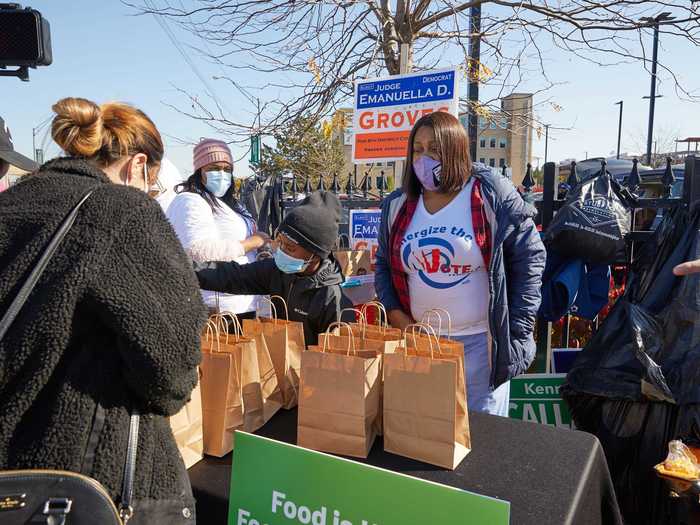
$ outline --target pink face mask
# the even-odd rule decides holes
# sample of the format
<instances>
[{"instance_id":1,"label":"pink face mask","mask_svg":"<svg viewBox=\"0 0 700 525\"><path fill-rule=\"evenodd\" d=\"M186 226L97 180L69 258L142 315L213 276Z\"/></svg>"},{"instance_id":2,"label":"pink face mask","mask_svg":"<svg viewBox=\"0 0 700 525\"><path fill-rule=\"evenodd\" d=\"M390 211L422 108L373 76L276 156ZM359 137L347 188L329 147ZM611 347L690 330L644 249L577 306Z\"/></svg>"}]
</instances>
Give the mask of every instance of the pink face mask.
<instances>
[{"instance_id":1,"label":"pink face mask","mask_svg":"<svg viewBox=\"0 0 700 525\"><path fill-rule=\"evenodd\" d=\"M433 159L429 156L423 155L418 159L413 161L413 168L416 175L424 189L430 191L437 191L440 185L441 167L441 162Z\"/></svg>"}]
</instances>

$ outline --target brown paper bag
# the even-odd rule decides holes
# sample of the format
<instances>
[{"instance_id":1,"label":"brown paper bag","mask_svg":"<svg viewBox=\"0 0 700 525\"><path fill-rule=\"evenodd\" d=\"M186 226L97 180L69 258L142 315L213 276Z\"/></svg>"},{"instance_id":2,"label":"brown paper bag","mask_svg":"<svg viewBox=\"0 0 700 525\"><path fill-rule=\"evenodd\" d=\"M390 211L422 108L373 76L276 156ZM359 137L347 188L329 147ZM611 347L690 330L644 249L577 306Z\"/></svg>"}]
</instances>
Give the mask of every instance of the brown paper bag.
<instances>
[{"instance_id":1,"label":"brown paper bag","mask_svg":"<svg viewBox=\"0 0 700 525\"><path fill-rule=\"evenodd\" d=\"M285 409L290 409L296 407L298 397L301 355L305 347L303 323L288 321L288 310L286 302L282 297L272 295L271 299L278 299L284 306L287 319L278 319L275 305L270 300L274 318L259 317L255 320L244 319L242 327L243 335L249 337L262 336L265 340L272 362L282 397L282 404Z\"/></svg>"},{"instance_id":2,"label":"brown paper bag","mask_svg":"<svg viewBox=\"0 0 700 525\"><path fill-rule=\"evenodd\" d=\"M319 346L323 347L325 345L334 350L340 350L347 349L348 345L355 344L359 349L375 351L382 355L396 352L402 341L392 341L380 339L363 338L352 333L352 337L347 336L347 328L345 335L338 335L336 332L341 329L337 327L333 334L319 334ZM382 383L379 394L379 411L375 423L375 429L378 435L383 435L383 368L382 366L381 379Z\"/></svg>"},{"instance_id":3,"label":"brown paper bag","mask_svg":"<svg viewBox=\"0 0 700 525\"><path fill-rule=\"evenodd\" d=\"M452 321L450 313L446 309L438 308L426 311L419 325L427 326L426 330L419 333L413 332L411 337L404 338L405 343L410 347L416 347L425 352L429 351L435 336L437 336L442 352L449 352L455 354L464 354L464 344L460 341L452 338ZM437 329L431 323L433 316L438 319ZM448 321L443 325L443 316ZM443 328L446 328L446 333L443 332Z\"/></svg>"},{"instance_id":4,"label":"brown paper bag","mask_svg":"<svg viewBox=\"0 0 700 525\"><path fill-rule=\"evenodd\" d=\"M342 273L345 277L364 275L372 273L370 251L368 250L338 250L333 252L333 255L340 265Z\"/></svg>"},{"instance_id":5,"label":"brown paper bag","mask_svg":"<svg viewBox=\"0 0 700 525\"><path fill-rule=\"evenodd\" d=\"M333 255L341 267L342 274L346 277L361 275L365 275L373 272L371 261L371 254L370 250L354 250L350 248L350 240L347 235L341 234L338 238L336 245L333 251ZM348 240L344 247L340 241L344 236Z\"/></svg>"},{"instance_id":6,"label":"brown paper bag","mask_svg":"<svg viewBox=\"0 0 700 525\"><path fill-rule=\"evenodd\" d=\"M377 308L377 324L371 324L367 321L365 331L366 337L379 338L386 340L403 340L403 331L398 328L394 328L389 325L388 314L383 304L377 301L373 301L362 305L362 312L366 321L369 317L366 312L371 308Z\"/></svg>"},{"instance_id":7,"label":"brown paper bag","mask_svg":"<svg viewBox=\"0 0 700 525\"><path fill-rule=\"evenodd\" d=\"M257 383L244 383L243 399L246 416L246 426L257 429L263 425L282 407L282 394L278 384L273 362L266 340L261 334L249 336L255 343L259 381L259 388ZM221 320L227 318L231 319L242 336L242 328L236 315L229 312L225 312L215 317ZM227 344L235 337L225 333L226 341L221 341ZM251 359L250 366L256 366Z\"/></svg>"},{"instance_id":8,"label":"brown paper bag","mask_svg":"<svg viewBox=\"0 0 700 525\"><path fill-rule=\"evenodd\" d=\"M349 344L361 349L375 351L382 354L389 353L393 353L404 343L401 341L387 341L379 339L364 338L354 335L354 331L349 338L347 328L343 336L338 332L319 334L319 346L323 347L325 343L331 350L347 350Z\"/></svg>"},{"instance_id":9,"label":"brown paper bag","mask_svg":"<svg viewBox=\"0 0 700 525\"><path fill-rule=\"evenodd\" d=\"M193 466L203 458L203 433L202 410L201 394L200 385L198 384L192 391L190 401L176 414L169 418L169 423L179 450L187 469Z\"/></svg>"},{"instance_id":10,"label":"brown paper bag","mask_svg":"<svg viewBox=\"0 0 700 525\"><path fill-rule=\"evenodd\" d=\"M471 449L464 375L463 352L445 349L433 336L432 346L427 352L420 349L421 343L408 343L393 353L384 356L384 447L386 451L449 469L455 469ZM407 332L407 340L413 339Z\"/></svg>"},{"instance_id":11,"label":"brown paper bag","mask_svg":"<svg viewBox=\"0 0 700 525\"><path fill-rule=\"evenodd\" d=\"M381 370L382 354L376 350L367 350L352 344L352 335L349 339L349 344L341 349L328 347L334 340L332 336L324 340L324 346L312 346L302 355L298 421L298 446L326 452L362 458L366 458L377 434L376 421L379 411L379 402L381 386Z\"/></svg>"},{"instance_id":12,"label":"brown paper bag","mask_svg":"<svg viewBox=\"0 0 700 525\"><path fill-rule=\"evenodd\" d=\"M254 432L265 424L281 406L281 398L271 360L268 354L266 344L263 338L241 337L239 321L234 317L238 333L233 335L219 333L217 324L212 322L208 324L207 334L202 343L201 385L203 417L204 453L220 457L230 452L234 445L234 434L236 430Z\"/></svg>"},{"instance_id":13,"label":"brown paper bag","mask_svg":"<svg viewBox=\"0 0 700 525\"><path fill-rule=\"evenodd\" d=\"M348 311L352 311L356 314L357 322L352 323L348 323L351 327L354 337L390 341L403 341L403 333L400 329L389 327L388 324L381 322L381 318L382 312L387 320L386 311L381 303L375 302L363 304L361 309L350 308L342 310L341 313ZM366 312L369 307L376 307L379 311L380 324L376 325L368 324L367 319Z\"/></svg>"}]
</instances>

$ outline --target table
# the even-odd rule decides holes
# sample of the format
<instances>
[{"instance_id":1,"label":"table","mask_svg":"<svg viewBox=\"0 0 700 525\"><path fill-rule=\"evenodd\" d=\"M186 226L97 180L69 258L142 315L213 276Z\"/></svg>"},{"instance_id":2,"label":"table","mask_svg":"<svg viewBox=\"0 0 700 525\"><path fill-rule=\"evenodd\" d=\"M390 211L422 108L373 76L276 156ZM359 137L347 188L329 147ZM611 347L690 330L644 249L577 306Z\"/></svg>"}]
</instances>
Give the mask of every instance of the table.
<instances>
[{"instance_id":1,"label":"table","mask_svg":"<svg viewBox=\"0 0 700 525\"><path fill-rule=\"evenodd\" d=\"M381 437L377 441L365 463L405 474L511 502L511 525L567 525L622 524L610 476L602 449L597 439L590 434L477 413L469 413L473 450L454 472L384 452ZM206 525L223 525L227 523L228 500L231 466L231 454L223 458L207 457L190 469L189 473L197 503L197 522ZM280 412L256 434L288 443L296 443L296 410Z\"/></svg>"},{"instance_id":2,"label":"table","mask_svg":"<svg viewBox=\"0 0 700 525\"><path fill-rule=\"evenodd\" d=\"M700 481L687 481L659 474L656 475L663 482L664 486L668 491L669 504L668 513L669 523L674 523L678 525L687 525L700 523Z\"/></svg>"}]
</instances>

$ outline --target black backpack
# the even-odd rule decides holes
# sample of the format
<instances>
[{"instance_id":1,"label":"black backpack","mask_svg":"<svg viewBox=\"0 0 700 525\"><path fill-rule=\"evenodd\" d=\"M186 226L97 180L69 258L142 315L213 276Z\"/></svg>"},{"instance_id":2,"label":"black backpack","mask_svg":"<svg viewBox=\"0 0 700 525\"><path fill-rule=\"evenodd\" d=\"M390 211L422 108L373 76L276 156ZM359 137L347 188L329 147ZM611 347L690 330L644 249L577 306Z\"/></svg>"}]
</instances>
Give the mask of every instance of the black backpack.
<instances>
[{"instance_id":1,"label":"black backpack","mask_svg":"<svg viewBox=\"0 0 700 525\"><path fill-rule=\"evenodd\" d=\"M545 234L545 242L563 256L574 259L580 259L588 263L603 264L615 263L616 255L625 248L624 236L630 231L631 221L631 206L634 199L629 192L625 189L606 172L582 182L573 189L564 205L556 214Z\"/></svg>"}]
</instances>

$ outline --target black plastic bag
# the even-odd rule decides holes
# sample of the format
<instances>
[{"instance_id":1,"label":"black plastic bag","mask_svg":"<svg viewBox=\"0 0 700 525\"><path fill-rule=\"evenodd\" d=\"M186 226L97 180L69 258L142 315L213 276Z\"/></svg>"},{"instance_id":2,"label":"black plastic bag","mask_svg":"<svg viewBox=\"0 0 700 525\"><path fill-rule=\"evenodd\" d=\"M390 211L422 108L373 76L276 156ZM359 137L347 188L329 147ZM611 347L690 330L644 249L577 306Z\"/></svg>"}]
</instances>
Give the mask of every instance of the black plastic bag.
<instances>
[{"instance_id":1,"label":"black plastic bag","mask_svg":"<svg viewBox=\"0 0 700 525\"><path fill-rule=\"evenodd\" d=\"M637 262L628 282L628 288L594 336L577 358L562 388L562 394L570 407L573 420L578 428L596 435L604 448L625 522L637 524L676 524L684 521L668 498L668 489L651 468L666 457L668 441L679 438L689 445L700 446L700 276L675 277L672 272L674 266L687 260L700 258L700 214L689 215L685 208L667 215L651 241L639 251L644 259Z\"/></svg>"},{"instance_id":2,"label":"black plastic bag","mask_svg":"<svg viewBox=\"0 0 700 525\"><path fill-rule=\"evenodd\" d=\"M611 264L615 262L617 253L625 248L624 236L629 232L631 221L630 201L633 197L606 173L580 183L570 194L566 203L556 214L545 235L545 240L559 253L569 258L583 260L589 263Z\"/></svg>"},{"instance_id":3,"label":"black plastic bag","mask_svg":"<svg viewBox=\"0 0 700 525\"><path fill-rule=\"evenodd\" d=\"M282 220L282 210L281 206L283 195L282 181L280 177L272 177L265 189L265 195L259 213L257 226L258 230L273 237Z\"/></svg>"},{"instance_id":4,"label":"black plastic bag","mask_svg":"<svg viewBox=\"0 0 700 525\"><path fill-rule=\"evenodd\" d=\"M673 267L687 260L700 258L700 214L696 213L689 221L686 210L669 217L669 221L683 225L684 229L664 227L651 242L655 249L653 261L644 267L641 273L632 273L626 291L578 357L567 378L567 384L577 392L617 399L640 401L658 396L679 404L700 403L700 274L679 278L672 273ZM641 391L643 381L653 390L646 394Z\"/></svg>"},{"instance_id":5,"label":"black plastic bag","mask_svg":"<svg viewBox=\"0 0 700 525\"><path fill-rule=\"evenodd\" d=\"M258 180L257 176L254 176L243 182L240 194L240 201L251 215L256 223L259 221L260 214L266 194L263 184Z\"/></svg>"}]
</instances>

